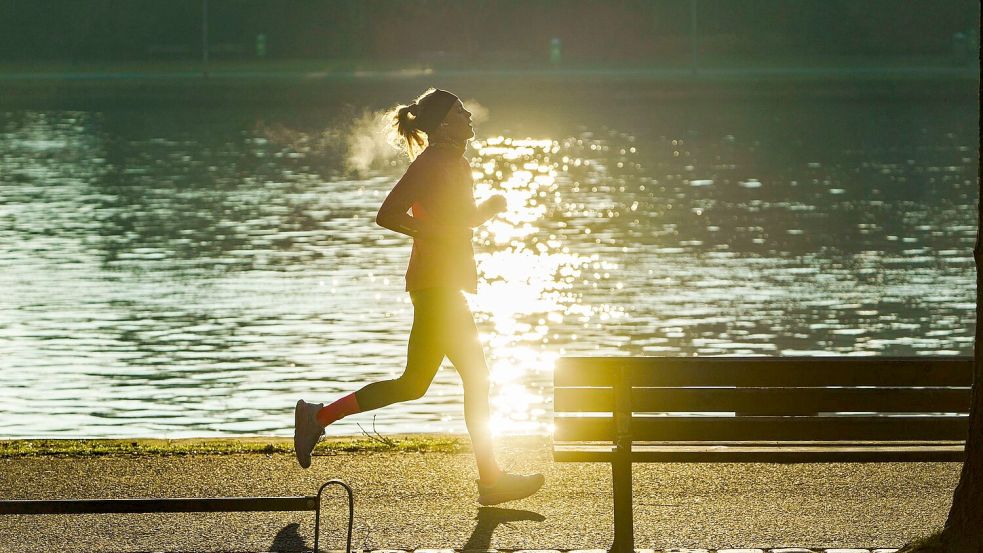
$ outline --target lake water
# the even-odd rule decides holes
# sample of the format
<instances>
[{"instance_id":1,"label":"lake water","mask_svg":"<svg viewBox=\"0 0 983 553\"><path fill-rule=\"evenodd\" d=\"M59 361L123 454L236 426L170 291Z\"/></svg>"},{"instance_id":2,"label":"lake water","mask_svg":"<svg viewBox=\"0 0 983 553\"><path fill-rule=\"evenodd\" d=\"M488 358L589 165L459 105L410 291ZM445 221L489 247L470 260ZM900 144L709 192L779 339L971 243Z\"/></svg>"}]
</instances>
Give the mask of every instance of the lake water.
<instances>
[{"instance_id":1,"label":"lake water","mask_svg":"<svg viewBox=\"0 0 983 553\"><path fill-rule=\"evenodd\" d=\"M497 433L549 432L553 362L561 355L971 355L976 287L972 260L978 188L978 107L975 101L808 100L654 101L641 94L619 97L529 101L479 96L477 138L469 152L479 200L497 191L506 194L511 210L476 233L480 286L472 302L492 372L494 427ZM374 224L375 212L405 165L373 130L378 100L326 108L109 109L100 111L0 111L0 437L77 437L290 435L295 400L330 401L371 381L401 374L412 311L402 283L411 242ZM461 384L446 361L425 398L344 419L328 429L330 434L356 434L374 424L379 432L464 432Z\"/></svg>"}]
</instances>

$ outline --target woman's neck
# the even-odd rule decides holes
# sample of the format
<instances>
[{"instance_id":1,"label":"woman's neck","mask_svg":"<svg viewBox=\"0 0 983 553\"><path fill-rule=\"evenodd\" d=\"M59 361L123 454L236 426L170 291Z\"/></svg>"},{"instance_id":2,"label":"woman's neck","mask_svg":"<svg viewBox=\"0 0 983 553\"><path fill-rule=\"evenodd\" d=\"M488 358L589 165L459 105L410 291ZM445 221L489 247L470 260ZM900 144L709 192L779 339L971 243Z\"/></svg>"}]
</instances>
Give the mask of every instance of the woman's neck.
<instances>
[{"instance_id":1,"label":"woman's neck","mask_svg":"<svg viewBox=\"0 0 983 553\"><path fill-rule=\"evenodd\" d=\"M439 148L444 148L456 151L463 154L467 144L467 141L458 141L445 136L439 136L433 138L429 143L431 146Z\"/></svg>"}]
</instances>

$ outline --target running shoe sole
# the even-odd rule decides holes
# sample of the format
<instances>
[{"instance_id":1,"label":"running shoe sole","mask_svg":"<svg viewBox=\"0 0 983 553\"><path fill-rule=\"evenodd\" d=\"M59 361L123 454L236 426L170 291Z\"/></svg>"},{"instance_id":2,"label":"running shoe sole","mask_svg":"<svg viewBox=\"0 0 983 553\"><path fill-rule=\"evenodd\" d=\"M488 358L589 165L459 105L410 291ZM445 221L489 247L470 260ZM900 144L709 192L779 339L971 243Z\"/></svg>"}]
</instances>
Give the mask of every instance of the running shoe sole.
<instances>
[{"instance_id":1,"label":"running shoe sole","mask_svg":"<svg viewBox=\"0 0 983 553\"><path fill-rule=\"evenodd\" d=\"M535 493L543 486L545 479L544 475L538 474L536 478L523 479L524 481L507 489L499 491L494 491L490 493L481 493L478 498L479 505L488 506L521 499L531 496Z\"/></svg>"},{"instance_id":2,"label":"running shoe sole","mask_svg":"<svg viewBox=\"0 0 983 553\"><path fill-rule=\"evenodd\" d=\"M311 454L321 436L320 432L315 438L313 444L301 443L305 442L306 434L313 432L306 407L314 404L308 404L301 399L297 403L295 407L294 445L296 458L302 468L309 468L311 464Z\"/></svg>"}]
</instances>

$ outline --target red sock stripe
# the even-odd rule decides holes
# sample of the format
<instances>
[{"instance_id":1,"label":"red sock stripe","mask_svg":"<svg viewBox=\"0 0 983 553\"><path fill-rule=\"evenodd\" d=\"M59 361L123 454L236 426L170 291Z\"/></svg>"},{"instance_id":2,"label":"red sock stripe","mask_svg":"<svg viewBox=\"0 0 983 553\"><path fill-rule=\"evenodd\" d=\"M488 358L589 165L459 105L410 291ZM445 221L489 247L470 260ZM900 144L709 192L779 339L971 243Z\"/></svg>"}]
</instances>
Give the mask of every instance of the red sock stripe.
<instances>
[{"instance_id":1,"label":"red sock stripe","mask_svg":"<svg viewBox=\"0 0 983 553\"><path fill-rule=\"evenodd\" d=\"M327 426L336 421L346 416L360 412L355 393L351 393L320 409L316 416L318 423L323 426Z\"/></svg>"}]
</instances>

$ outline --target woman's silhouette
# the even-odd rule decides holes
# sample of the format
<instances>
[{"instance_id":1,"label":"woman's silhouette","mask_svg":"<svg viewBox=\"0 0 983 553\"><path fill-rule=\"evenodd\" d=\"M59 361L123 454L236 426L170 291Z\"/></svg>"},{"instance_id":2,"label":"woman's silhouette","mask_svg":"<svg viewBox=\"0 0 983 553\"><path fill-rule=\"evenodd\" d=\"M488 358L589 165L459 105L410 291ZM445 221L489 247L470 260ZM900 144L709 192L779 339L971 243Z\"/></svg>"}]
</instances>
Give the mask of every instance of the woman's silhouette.
<instances>
[{"instance_id":1,"label":"woman's silhouette","mask_svg":"<svg viewBox=\"0 0 983 553\"><path fill-rule=\"evenodd\" d=\"M467 142L474 137L470 114L456 96L444 90L430 89L409 106L400 106L391 112L394 125L413 159L415 149L424 148L386 198L376 217L379 226L413 237L413 247L405 280L415 310L409 341L405 371L399 378L371 383L329 405L313 404L300 400L296 404L294 444L300 466L310 467L311 453L327 426L345 416L423 397L446 355L462 377L466 426L470 434L479 474L478 503L490 505L526 497L536 492L544 482L542 474L520 475L502 471L495 460L489 426L488 370L471 311L462 292L476 293L477 275L471 241L473 230L507 208L504 196L496 195L479 205L475 205L471 168L463 156Z\"/></svg>"}]
</instances>

